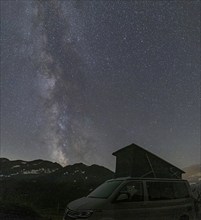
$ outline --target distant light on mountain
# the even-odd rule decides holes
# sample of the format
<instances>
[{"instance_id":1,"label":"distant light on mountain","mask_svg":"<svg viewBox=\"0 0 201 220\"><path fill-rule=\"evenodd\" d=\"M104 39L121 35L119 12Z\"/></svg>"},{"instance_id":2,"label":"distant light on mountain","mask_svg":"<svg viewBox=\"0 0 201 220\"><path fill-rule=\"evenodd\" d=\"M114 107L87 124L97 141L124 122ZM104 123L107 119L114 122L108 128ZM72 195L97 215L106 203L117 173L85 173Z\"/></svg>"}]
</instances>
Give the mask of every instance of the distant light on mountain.
<instances>
[{"instance_id":1,"label":"distant light on mountain","mask_svg":"<svg viewBox=\"0 0 201 220\"><path fill-rule=\"evenodd\" d=\"M183 170L187 173L183 174L183 179L185 179L189 181L191 183L196 183L200 181L201 181L201 165L197 164L195 165L194 165L187 167L183 169Z\"/></svg>"}]
</instances>

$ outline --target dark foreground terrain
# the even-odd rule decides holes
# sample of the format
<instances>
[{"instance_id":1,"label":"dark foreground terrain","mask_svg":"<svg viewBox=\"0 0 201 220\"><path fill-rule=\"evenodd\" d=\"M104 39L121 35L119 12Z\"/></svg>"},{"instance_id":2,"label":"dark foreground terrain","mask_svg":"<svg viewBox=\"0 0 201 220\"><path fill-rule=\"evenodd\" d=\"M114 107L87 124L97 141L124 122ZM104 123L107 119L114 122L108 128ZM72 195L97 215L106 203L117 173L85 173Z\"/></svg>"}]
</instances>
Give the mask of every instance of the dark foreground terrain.
<instances>
[{"instance_id":1,"label":"dark foreground terrain","mask_svg":"<svg viewBox=\"0 0 201 220\"><path fill-rule=\"evenodd\" d=\"M96 165L88 166L81 163L63 167L56 163L42 160L30 161L30 162L18 160L19 161L11 161L5 158L0 158L0 220L15 219L33 220L37 219L50 220L57 220L62 218L67 203L77 198L88 195L91 190L92 190L105 181L109 179L113 178L113 172L104 167Z\"/></svg>"},{"instance_id":2,"label":"dark foreground terrain","mask_svg":"<svg viewBox=\"0 0 201 220\"><path fill-rule=\"evenodd\" d=\"M10 204L6 209L2 209L2 206L0 209L0 219L3 220L62 220L63 213L63 209L62 212L51 212L50 210L48 213L46 209L46 212L39 214L35 211L33 210L29 207L23 206L23 207L18 205ZM197 220L200 220L201 218L201 207L200 205L200 210L197 217Z\"/></svg>"},{"instance_id":3,"label":"dark foreground terrain","mask_svg":"<svg viewBox=\"0 0 201 220\"><path fill-rule=\"evenodd\" d=\"M91 191L106 180L113 178L114 173L106 168L97 165L87 166L81 163L69 166L62 167L58 164L47 161L39 160L29 162L23 161L11 161L4 158L0 158L0 220L61 220L67 203L77 198L88 195ZM201 182L192 185L194 196L198 198L199 202L199 214L198 219L201 219Z\"/></svg>"},{"instance_id":4,"label":"dark foreground terrain","mask_svg":"<svg viewBox=\"0 0 201 220\"><path fill-rule=\"evenodd\" d=\"M21 220L22 219L26 220L43 219L37 212L30 207L29 207L22 205L10 203L1 203L0 206L0 219L4 220L11 219Z\"/></svg>"}]
</instances>

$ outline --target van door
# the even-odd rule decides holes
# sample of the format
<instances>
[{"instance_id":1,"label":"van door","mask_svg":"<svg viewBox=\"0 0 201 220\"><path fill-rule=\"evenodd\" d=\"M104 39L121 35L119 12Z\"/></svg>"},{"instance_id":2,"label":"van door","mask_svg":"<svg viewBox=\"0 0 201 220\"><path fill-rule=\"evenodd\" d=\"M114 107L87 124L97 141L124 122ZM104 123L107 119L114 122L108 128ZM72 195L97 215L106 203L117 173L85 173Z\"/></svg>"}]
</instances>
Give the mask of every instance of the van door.
<instances>
[{"instance_id":1,"label":"van door","mask_svg":"<svg viewBox=\"0 0 201 220\"><path fill-rule=\"evenodd\" d=\"M113 203L113 209L114 219L117 220L133 220L131 219L145 220L146 218L146 214L144 206L144 194L143 185L142 181L131 181L122 187L119 192L118 195Z\"/></svg>"},{"instance_id":2,"label":"van door","mask_svg":"<svg viewBox=\"0 0 201 220\"><path fill-rule=\"evenodd\" d=\"M149 220L171 220L178 219L182 216L188 216L190 220L191 218L193 209L190 202L189 201L189 195L187 187L185 186L185 182L176 182L166 181L168 182L162 181L157 182L153 181L148 181L147 184L147 189L148 201L147 201L145 206L147 211L148 217Z\"/></svg>"},{"instance_id":3,"label":"van door","mask_svg":"<svg viewBox=\"0 0 201 220\"><path fill-rule=\"evenodd\" d=\"M151 182L147 182L148 202L147 200L146 206L148 213L149 218L150 220L161 219L173 220L175 215L175 214L173 211L173 207L171 204L171 199L174 198L173 193L173 191L171 183L150 181Z\"/></svg>"},{"instance_id":4,"label":"van door","mask_svg":"<svg viewBox=\"0 0 201 220\"><path fill-rule=\"evenodd\" d=\"M183 199L185 200L165 201L152 201L154 202L149 201L145 206L147 211L148 218L146 219L151 220L180 220L180 218L183 219L194 220L195 218L193 217L195 217L193 209L193 203L188 199ZM183 218L180 217L184 216L183 217ZM184 217L185 215L185 219Z\"/></svg>"}]
</instances>

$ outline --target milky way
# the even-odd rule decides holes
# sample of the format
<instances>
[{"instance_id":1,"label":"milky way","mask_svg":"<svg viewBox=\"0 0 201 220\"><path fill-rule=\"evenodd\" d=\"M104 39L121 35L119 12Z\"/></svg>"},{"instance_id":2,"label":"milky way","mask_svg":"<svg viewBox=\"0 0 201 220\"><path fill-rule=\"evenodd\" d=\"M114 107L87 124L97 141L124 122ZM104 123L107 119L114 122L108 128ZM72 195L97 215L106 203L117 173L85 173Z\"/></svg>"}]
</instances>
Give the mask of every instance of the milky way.
<instances>
[{"instance_id":1,"label":"milky way","mask_svg":"<svg viewBox=\"0 0 201 220\"><path fill-rule=\"evenodd\" d=\"M29 159L42 158L56 161L64 165L82 161L87 164L98 163L114 169L114 159L110 153L133 142L142 146L181 167L200 162L200 152L200 20L199 1L67 1L16 1L1 1L2 14L1 18L2 22L1 35L2 44L1 81L1 155L13 159Z\"/></svg>"}]
</instances>

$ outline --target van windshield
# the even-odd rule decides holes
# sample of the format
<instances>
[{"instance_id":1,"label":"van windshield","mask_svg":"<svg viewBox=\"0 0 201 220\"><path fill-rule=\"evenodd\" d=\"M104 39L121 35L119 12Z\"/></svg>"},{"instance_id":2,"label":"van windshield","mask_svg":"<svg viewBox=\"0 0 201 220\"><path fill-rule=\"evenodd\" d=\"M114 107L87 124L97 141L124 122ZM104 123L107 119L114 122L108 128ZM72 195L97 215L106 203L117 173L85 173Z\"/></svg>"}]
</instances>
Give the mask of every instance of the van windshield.
<instances>
[{"instance_id":1,"label":"van windshield","mask_svg":"<svg viewBox=\"0 0 201 220\"><path fill-rule=\"evenodd\" d=\"M90 198L108 198L113 192L122 182L123 181L108 181L110 182L106 182L101 185L93 191L87 196Z\"/></svg>"}]
</instances>

